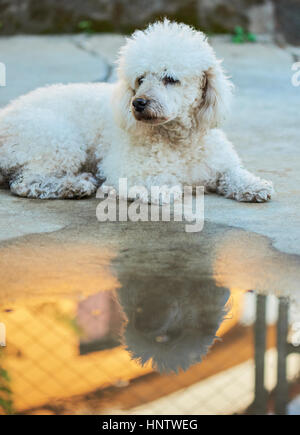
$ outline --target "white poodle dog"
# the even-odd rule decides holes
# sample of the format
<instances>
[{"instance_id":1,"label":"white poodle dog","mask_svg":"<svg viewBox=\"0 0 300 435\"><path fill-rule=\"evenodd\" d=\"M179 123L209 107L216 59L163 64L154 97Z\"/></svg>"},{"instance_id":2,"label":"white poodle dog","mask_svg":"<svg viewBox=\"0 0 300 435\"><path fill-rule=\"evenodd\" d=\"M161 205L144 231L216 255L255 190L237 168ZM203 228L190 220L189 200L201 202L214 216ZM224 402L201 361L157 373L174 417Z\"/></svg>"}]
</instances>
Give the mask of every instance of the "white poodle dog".
<instances>
[{"instance_id":1,"label":"white poodle dog","mask_svg":"<svg viewBox=\"0 0 300 435\"><path fill-rule=\"evenodd\" d=\"M212 191L239 201L262 202L269 200L273 191L272 184L255 176L244 169L237 154L223 132L218 128L228 109L231 91L231 86L203 33L194 30L189 26L165 20L151 25L144 31L136 31L121 50L118 66L118 81L114 84L100 83L57 85L41 88L17 99L0 111L0 181L8 182L11 190L16 195L33 198L79 198L93 194L104 179L107 186L118 189L119 178L127 178L128 188L132 186L145 186L150 192L151 186L204 186L206 191Z\"/></svg>"}]
</instances>

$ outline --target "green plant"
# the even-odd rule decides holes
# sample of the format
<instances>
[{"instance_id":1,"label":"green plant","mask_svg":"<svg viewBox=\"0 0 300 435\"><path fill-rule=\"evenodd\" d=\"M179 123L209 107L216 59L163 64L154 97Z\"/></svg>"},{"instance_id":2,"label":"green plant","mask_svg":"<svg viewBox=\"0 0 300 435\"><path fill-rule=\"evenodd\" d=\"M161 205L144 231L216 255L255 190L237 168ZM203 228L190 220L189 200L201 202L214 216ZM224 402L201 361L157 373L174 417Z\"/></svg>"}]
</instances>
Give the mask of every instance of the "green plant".
<instances>
[{"instance_id":1,"label":"green plant","mask_svg":"<svg viewBox=\"0 0 300 435\"><path fill-rule=\"evenodd\" d=\"M9 385L11 381L10 377L7 371L0 365L0 410L1 412L1 408L5 414L12 414L14 413L12 396L12 392L9 386ZM0 350L0 360L2 356L1 352L2 352L0 348Z\"/></svg>"},{"instance_id":2,"label":"green plant","mask_svg":"<svg viewBox=\"0 0 300 435\"><path fill-rule=\"evenodd\" d=\"M78 29L83 32L86 33L92 33L94 32L93 27L93 23L91 21L87 20L83 20L78 23Z\"/></svg>"},{"instance_id":3,"label":"green plant","mask_svg":"<svg viewBox=\"0 0 300 435\"><path fill-rule=\"evenodd\" d=\"M56 320L60 322L70 329L79 337L80 337L83 335L83 331L81 327L80 327L75 319L65 314L57 313L56 316Z\"/></svg>"},{"instance_id":4,"label":"green plant","mask_svg":"<svg viewBox=\"0 0 300 435\"><path fill-rule=\"evenodd\" d=\"M251 32L245 31L241 26L237 26L234 28L234 32L232 36L232 42L235 43L255 42L257 41L257 38L255 34Z\"/></svg>"}]
</instances>

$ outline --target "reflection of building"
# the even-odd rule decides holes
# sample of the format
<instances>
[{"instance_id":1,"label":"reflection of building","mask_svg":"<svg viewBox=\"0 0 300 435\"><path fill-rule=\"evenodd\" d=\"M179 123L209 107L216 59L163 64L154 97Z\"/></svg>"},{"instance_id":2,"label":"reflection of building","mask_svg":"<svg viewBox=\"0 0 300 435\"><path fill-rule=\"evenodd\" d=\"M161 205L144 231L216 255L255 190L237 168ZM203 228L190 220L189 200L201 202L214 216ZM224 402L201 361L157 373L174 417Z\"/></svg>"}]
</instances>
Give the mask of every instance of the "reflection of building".
<instances>
[{"instance_id":1,"label":"reflection of building","mask_svg":"<svg viewBox=\"0 0 300 435\"><path fill-rule=\"evenodd\" d=\"M123 323L124 321L121 309L113 292L99 292L98 294L90 296L85 300L79 303L78 308L77 323L83 333L82 337L80 339L80 354L85 354L91 352L112 348L119 345L119 340Z\"/></svg>"}]
</instances>

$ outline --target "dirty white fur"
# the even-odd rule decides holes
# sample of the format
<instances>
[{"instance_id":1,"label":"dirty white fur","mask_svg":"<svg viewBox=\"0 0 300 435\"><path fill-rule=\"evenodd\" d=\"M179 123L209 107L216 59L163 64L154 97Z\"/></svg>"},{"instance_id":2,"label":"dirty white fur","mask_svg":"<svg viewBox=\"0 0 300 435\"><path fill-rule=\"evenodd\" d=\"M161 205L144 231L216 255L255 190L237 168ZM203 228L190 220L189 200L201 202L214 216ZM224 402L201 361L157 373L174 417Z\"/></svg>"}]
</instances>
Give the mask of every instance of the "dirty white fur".
<instances>
[{"instance_id":1,"label":"dirty white fur","mask_svg":"<svg viewBox=\"0 0 300 435\"><path fill-rule=\"evenodd\" d=\"M119 178L127 178L129 188L134 185L141 185L150 190L151 185L163 186L204 185L206 189L239 201L262 202L269 200L273 191L272 184L253 175L244 169L232 145L218 127L224 118L228 109L231 91L231 86L204 35L183 24L171 23L167 20L150 25L144 32L136 31L121 51L118 67L118 82L114 84L82 84L56 85L38 89L14 101L0 112L0 171L2 180L9 182L11 191L17 195L35 198L66 198L90 196L106 178L106 186L118 187ZM149 102L143 114L135 112L131 102L136 98L146 98Z\"/></svg>"}]
</instances>

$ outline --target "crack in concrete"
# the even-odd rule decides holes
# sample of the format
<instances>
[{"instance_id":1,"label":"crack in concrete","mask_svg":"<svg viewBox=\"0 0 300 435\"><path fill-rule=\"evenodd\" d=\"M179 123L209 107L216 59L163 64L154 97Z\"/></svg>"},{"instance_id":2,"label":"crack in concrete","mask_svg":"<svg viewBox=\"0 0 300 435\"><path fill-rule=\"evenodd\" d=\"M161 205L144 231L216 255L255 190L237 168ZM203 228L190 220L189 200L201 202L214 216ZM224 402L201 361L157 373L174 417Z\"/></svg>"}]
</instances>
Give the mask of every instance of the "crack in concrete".
<instances>
[{"instance_id":1,"label":"crack in concrete","mask_svg":"<svg viewBox=\"0 0 300 435\"><path fill-rule=\"evenodd\" d=\"M82 42L71 37L70 41L75 47L93 56L98 58L106 67L106 73L104 77L98 80L95 80L95 82L108 82L113 72L113 66L102 56L96 51L92 49L87 48Z\"/></svg>"}]
</instances>

